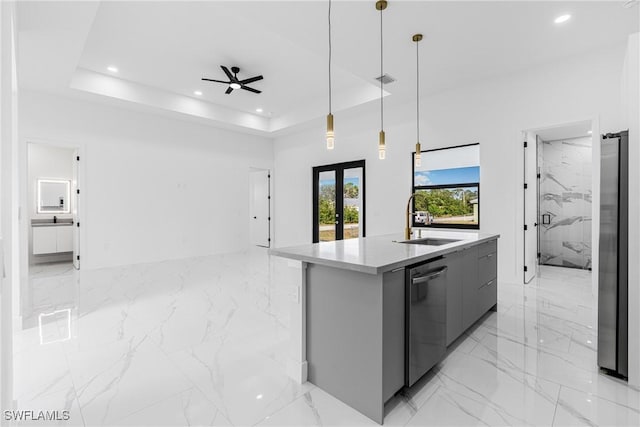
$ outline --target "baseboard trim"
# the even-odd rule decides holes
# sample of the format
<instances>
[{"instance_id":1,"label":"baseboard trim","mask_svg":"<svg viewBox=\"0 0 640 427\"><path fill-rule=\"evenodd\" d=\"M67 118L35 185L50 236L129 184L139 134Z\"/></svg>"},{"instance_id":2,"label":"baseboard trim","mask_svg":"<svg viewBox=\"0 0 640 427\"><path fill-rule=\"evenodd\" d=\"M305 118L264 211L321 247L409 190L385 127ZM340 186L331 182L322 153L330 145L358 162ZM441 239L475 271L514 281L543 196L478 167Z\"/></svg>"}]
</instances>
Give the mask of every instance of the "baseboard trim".
<instances>
[{"instance_id":1,"label":"baseboard trim","mask_svg":"<svg viewBox=\"0 0 640 427\"><path fill-rule=\"evenodd\" d=\"M300 384L307 382L308 374L308 362L306 361L301 362L290 359L287 362L287 375L295 381Z\"/></svg>"}]
</instances>

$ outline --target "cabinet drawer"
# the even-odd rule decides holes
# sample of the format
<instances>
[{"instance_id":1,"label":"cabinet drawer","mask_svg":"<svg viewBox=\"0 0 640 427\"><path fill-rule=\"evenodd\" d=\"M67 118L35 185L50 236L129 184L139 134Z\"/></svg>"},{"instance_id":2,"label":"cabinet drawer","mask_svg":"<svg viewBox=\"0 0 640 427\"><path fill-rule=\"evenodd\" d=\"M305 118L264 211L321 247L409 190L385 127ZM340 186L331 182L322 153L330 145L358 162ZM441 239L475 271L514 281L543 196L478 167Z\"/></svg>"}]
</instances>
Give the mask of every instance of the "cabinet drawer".
<instances>
[{"instance_id":1,"label":"cabinet drawer","mask_svg":"<svg viewBox=\"0 0 640 427\"><path fill-rule=\"evenodd\" d=\"M493 253L497 252L497 240L493 240L482 244L478 246L478 257L482 257L491 253Z\"/></svg>"},{"instance_id":2,"label":"cabinet drawer","mask_svg":"<svg viewBox=\"0 0 640 427\"><path fill-rule=\"evenodd\" d=\"M479 307L478 317L482 316L483 314L496 304L497 300L497 279L493 278L484 285L478 289L478 309Z\"/></svg>"},{"instance_id":3,"label":"cabinet drawer","mask_svg":"<svg viewBox=\"0 0 640 427\"><path fill-rule=\"evenodd\" d=\"M491 280L497 278L497 252L492 252L479 257L478 264L478 277L479 281L478 285L479 287L484 285Z\"/></svg>"}]
</instances>

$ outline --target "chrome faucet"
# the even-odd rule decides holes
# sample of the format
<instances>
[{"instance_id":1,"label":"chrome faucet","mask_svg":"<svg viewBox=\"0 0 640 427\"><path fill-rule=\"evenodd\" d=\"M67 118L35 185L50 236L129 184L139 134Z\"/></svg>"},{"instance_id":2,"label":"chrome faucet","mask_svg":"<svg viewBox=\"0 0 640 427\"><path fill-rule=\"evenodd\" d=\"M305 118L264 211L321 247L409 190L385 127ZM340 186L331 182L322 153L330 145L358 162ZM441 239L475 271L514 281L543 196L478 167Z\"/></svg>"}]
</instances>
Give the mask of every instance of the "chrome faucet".
<instances>
[{"instance_id":1,"label":"chrome faucet","mask_svg":"<svg viewBox=\"0 0 640 427\"><path fill-rule=\"evenodd\" d=\"M414 199L417 194L418 193L413 193L408 200L406 209L406 213L405 217L406 221L405 232L405 240L410 240L411 238L412 231L410 223L410 219L414 212L411 212L411 203L412 199Z\"/></svg>"}]
</instances>

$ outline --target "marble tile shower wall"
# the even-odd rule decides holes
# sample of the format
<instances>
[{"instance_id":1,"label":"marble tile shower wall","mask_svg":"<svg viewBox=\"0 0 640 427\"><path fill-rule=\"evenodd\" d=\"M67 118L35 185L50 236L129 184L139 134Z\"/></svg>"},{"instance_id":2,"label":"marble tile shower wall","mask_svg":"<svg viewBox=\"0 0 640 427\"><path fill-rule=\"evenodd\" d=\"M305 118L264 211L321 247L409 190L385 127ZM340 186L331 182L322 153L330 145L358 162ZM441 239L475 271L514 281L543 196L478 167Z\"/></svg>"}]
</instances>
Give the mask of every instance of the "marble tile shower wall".
<instances>
[{"instance_id":1,"label":"marble tile shower wall","mask_svg":"<svg viewBox=\"0 0 640 427\"><path fill-rule=\"evenodd\" d=\"M592 148L591 137L584 137L553 141L543 141L538 148L542 158L541 167L540 200L540 248L542 264L586 269L591 268L591 226L592 192L591 188Z\"/></svg>"}]
</instances>

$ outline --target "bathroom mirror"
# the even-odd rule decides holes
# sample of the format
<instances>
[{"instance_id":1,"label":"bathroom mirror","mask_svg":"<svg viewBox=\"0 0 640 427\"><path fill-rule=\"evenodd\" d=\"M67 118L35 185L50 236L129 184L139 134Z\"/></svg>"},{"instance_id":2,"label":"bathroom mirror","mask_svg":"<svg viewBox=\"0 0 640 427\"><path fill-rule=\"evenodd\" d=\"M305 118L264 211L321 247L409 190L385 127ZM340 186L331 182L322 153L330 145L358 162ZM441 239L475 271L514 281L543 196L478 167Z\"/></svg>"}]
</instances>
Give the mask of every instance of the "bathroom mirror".
<instances>
[{"instance_id":1,"label":"bathroom mirror","mask_svg":"<svg viewBox=\"0 0 640 427\"><path fill-rule=\"evenodd\" d=\"M45 214L50 213L70 213L70 181L64 180L47 180L41 179L37 181L37 213L41 213Z\"/></svg>"}]
</instances>

